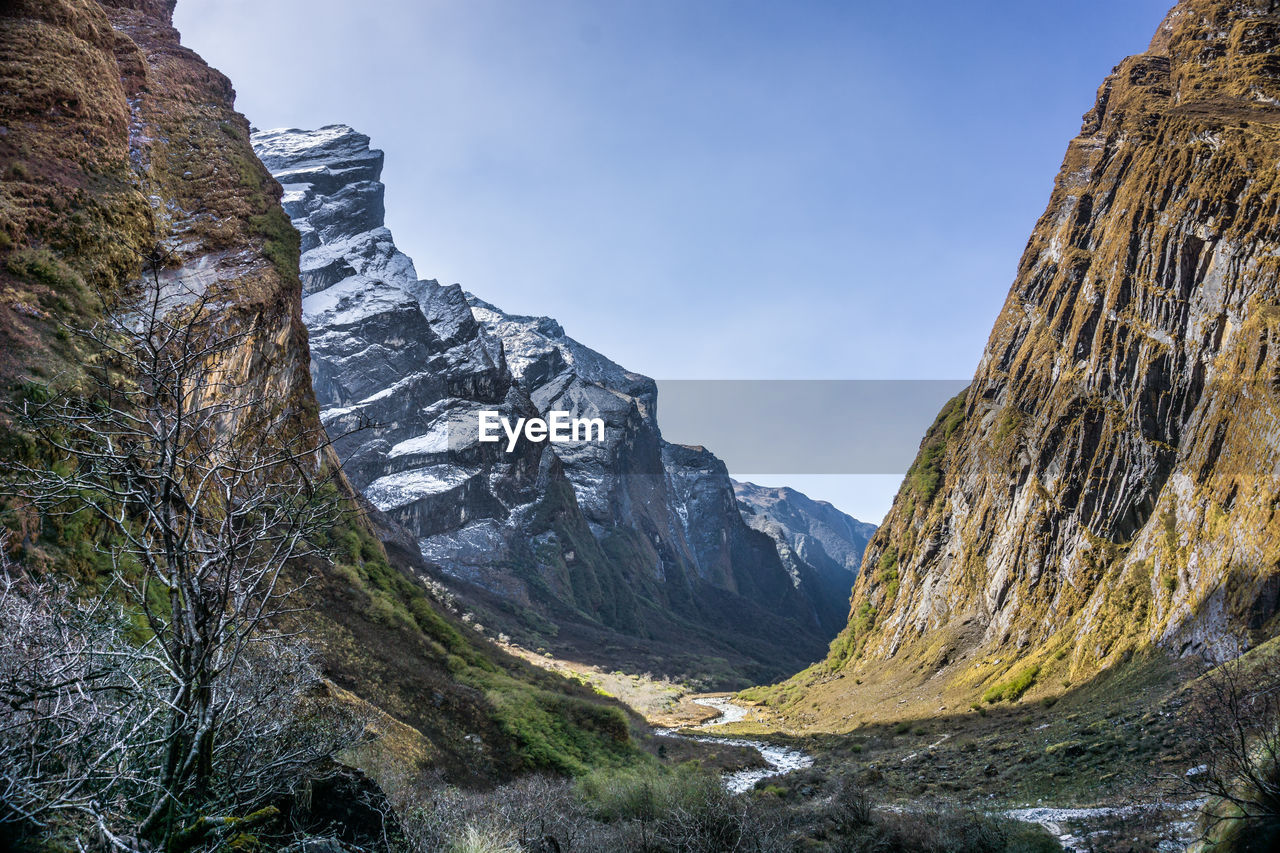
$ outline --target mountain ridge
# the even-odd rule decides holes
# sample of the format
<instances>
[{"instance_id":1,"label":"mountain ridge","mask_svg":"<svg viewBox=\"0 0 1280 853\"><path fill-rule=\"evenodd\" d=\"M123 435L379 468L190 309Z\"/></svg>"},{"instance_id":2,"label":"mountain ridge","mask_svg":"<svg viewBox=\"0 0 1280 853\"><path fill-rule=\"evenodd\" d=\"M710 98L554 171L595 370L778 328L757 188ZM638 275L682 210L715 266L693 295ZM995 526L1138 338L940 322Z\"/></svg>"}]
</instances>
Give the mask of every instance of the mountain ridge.
<instances>
[{"instance_id":1,"label":"mountain ridge","mask_svg":"<svg viewBox=\"0 0 1280 853\"><path fill-rule=\"evenodd\" d=\"M872 539L855 591L848 625L822 664L790 682L805 699L831 710L864 694L910 696L912 702L1014 700L1055 696L1148 650L1177 657L1229 658L1275 635L1280 601L1276 416L1274 346L1280 228L1273 199L1280 142L1280 94L1275 57L1280 21L1270 4L1183 0L1163 20L1147 52L1122 61L1105 80L1067 153L1047 207L1035 227L970 388L945 407L928 433L884 524Z\"/></svg>"},{"instance_id":2,"label":"mountain ridge","mask_svg":"<svg viewBox=\"0 0 1280 853\"><path fill-rule=\"evenodd\" d=\"M423 557L439 569L434 578L482 611L482 624L534 647L547 646L581 654L623 654L627 642L657 643L676 663L655 651L644 658L645 668L712 679L775 677L814 660L841 623L829 602L831 587L809 582L813 569L786 569L772 539L743 522L724 464L705 449L665 442L657 425L657 384L575 341L551 318L508 314L458 287L420 279L383 224L380 152L369 150L367 137L341 124L312 131L286 129L255 132L258 155L285 186L284 204L302 235L303 316L312 333L313 373L323 421L334 435L370 419L378 426L338 445L354 484L386 515L417 537ZM546 414L553 409L604 419L605 441L554 446L522 442L513 454L477 440L478 411L498 411L511 420ZM708 669L688 658L690 648L700 648ZM583 632L566 644L570 622ZM843 610L847 589L834 606Z\"/></svg>"},{"instance_id":3,"label":"mountain ridge","mask_svg":"<svg viewBox=\"0 0 1280 853\"><path fill-rule=\"evenodd\" d=\"M822 610L820 617L825 623L843 625L847 620L848 602L861 565L862 555L876 527L847 515L828 502L815 500L790 487L763 487L747 482L733 481L734 492L744 519L752 528L767 534L774 540L781 560L794 578L804 578L805 583L824 590L821 596L814 596Z\"/></svg>"},{"instance_id":4,"label":"mountain ridge","mask_svg":"<svg viewBox=\"0 0 1280 853\"><path fill-rule=\"evenodd\" d=\"M102 301L117 305L145 290L144 269L153 265L162 284L182 284L218 295L209 305L221 329L246 329L243 343L218 356L233 385L256 400L271 400L303 434L319 426L299 281L299 238L280 205L280 187L255 156L230 81L182 44L172 22L173 0L33 0L0 6L0 56L7 84L0 93L0 159L6 166L0 197L0 367L7 405L0 407L0 457L53 465L51 454L14 426L10 407L75 374L77 365L100 356L85 350L63 326L86 328L102 317ZM584 687L530 667L483 640L410 576L405 560L387 556L349 490L341 523L332 531L333 562L288 566L280 584L295 588L298 626L333 684L412 728L412 750L396 756L374 744L372 767L412 774L428 764L460 782L480 783L523 770L576 770L584 759L635 760L639 753L622 707ZM7 496L3 505L8 544L20 563L96 592L108 587L117 567L103 531L76 516L45 514ZM316 458L323 466L337 463L326 450Z\"/></svg>"}]
</instances>

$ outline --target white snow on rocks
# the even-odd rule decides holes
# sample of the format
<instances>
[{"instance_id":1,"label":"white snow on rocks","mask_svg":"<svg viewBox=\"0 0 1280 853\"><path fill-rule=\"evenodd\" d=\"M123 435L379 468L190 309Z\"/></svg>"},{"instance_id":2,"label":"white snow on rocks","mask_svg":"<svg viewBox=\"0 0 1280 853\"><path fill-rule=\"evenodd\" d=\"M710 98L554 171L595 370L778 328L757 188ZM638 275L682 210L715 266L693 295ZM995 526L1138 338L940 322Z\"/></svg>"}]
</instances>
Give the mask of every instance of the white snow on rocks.
<instances>
[{"instance_id":1,"label":"white snow on rocks","mask_svg":"<svg viewBox=\"0 0 1280 853\"><path fill-rule=\"evenodd\" d=\"M443 493L460 486L477 473L476 469L467 469L447 464L442 464L396 473L378 478L365 488L364 494L379 510L386 511L405 506L422 498Z\"/></svg>"}]
</instances>

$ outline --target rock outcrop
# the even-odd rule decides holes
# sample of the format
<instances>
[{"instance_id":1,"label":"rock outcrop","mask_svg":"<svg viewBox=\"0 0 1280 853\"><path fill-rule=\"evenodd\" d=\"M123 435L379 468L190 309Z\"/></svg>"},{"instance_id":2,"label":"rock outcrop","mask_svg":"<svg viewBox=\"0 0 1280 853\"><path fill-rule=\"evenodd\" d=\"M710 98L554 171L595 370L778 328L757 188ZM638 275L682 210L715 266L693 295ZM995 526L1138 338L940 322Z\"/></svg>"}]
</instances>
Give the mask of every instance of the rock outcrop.
<instances>
[{"instance_id":1,"label":"rock outcrop","mask_svg":"<svg viewBox=\"0 0 1280 853\"><path fill-rule=\"evenodd\" d=\"M378 509L415 538L434 575L478 612L484 625L536 647L728 683L780 674L815 659L839 627L831 617L830 587L808 583L813 571L785 567L772 541L743 522L724 464L705 449L664 442L656 420L656 384L573 340L551 318L510 315L457 287L418 278L411 261L396 249L382 218L381 152L368 149L368 138L343 125L311 131L281 130L255 133L255 150L284 187L284 205L302 235L303 315L311 334L312 373L324 420L353 482ZM495 410L512 420L558 411L604 421L605 440L555 444L520 442L515 450L478 440L478 412ZM843 610L847 588L834 605Z\"/></svg>"},{"instance_id":2,"label":"rock outcrop","mask_svg":"<svg viewBox=\"0 0 1280 853\"><path fill-rule=\"evenodd\" d=\"M1175 655L1230 656L1276 633L1280 594L1280 213L1280 14L1263 0L1183 0L1167 15L1146 53L1126 59L1107 78L1068 151L1045 213L1035 227L970 389L944 408L866 555L848 627L834 643L826 666L801 678L829 703L844 701L822 673L845 670L902 691L923 678L922 699L946 690L995 699L1057 691L1123 661L1136 649L1155 646Z\"/></svg>"}]
</instances>

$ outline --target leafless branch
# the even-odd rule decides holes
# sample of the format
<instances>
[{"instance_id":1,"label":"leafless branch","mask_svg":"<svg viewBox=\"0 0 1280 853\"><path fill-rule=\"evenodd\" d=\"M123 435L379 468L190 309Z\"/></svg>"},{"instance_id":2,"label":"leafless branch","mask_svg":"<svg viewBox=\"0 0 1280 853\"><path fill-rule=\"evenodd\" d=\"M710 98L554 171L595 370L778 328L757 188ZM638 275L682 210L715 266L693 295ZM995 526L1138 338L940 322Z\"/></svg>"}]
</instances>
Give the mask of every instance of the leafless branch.
<instances>
[{"instance_id":1,"label":"leafless branch","mask_svg":"<svg viewBox=\"0 0 1280 853\"><path fill-rule=\"evenodd\" d=\"M307 580L284 579L285 569L327 561L331 533L345 512L324 431L273 385L256 350L265 333L258 319L225 310L216 292L162 277L163 256L154 256L145 292L122 304L106 304L100 324L74 332L85 358L78 373L52 382L43 400L26 402L15 421L44 447L52 464L17 463L10 493L49 516L91 514L105 530L116 600L126 605L106 613L107 595L88 606L6 570L0 605L5 655L0 668L0 750L0 761L18 776L0 775L0 819L40 824L53 811L74 810L93 815L106 846L127 850L130 820L135 835L165 844L197 814L234 813L296 785L300 768L311 767L360 734L358 721L327 719L305 700L320 678L308 652L283 631L282 618L298 609L295 594ZM138 614L143 641L126 613Z\"/></svg>"}]
</instances>

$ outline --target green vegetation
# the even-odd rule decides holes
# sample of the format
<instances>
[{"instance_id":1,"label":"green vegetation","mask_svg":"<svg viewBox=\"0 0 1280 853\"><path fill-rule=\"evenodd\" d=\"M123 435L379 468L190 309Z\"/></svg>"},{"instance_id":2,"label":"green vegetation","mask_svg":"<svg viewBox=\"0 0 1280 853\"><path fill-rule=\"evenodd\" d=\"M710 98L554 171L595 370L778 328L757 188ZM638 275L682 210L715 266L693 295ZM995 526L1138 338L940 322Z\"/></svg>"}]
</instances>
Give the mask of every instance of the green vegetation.
<instances>
[{"instance_id":1,"label":"green vegetation","mask_svg":"<svg viewBox=\"0 0 1280 853\"><path fill-rule=\"evenodd\" d=\"M1040 665L1032 665L1021 670L1011 677L989 688L983 695L983 701L990 703L1006 700L1012 702L1020 698L1035 682L1040 672Z\"/></svg>"},{"instance_id":2,"label":"green vegetation","mask_svg":"<svg viewBox=\"0 0 1280 853\"><path fill-rule=\"evenodd\" d=\"M946 403L927 432L918 455L906 476L906 484L922 506L930 506L944 482L943 467L951 438L964 423L967 389Z\"/></svg>"},{"instance_id":3,"label":"green vegetation","mask_svg":"<svg viewBox=\"0 0 1280 853\"><path fill-rule=\"evenodd\" d=\"M604 706L585 699L555 695L533 689L510 678L482 679L495 685L486 693L495 710L499 726L515 743L515 754L523 768L549 770L562 773L580 775L595 767L633 763L638 757L630 738L628 721L621 708Z\"/></svg>"},{"instance_id":4,"label":"green vegetation","mask_svg":"<svg viewBox=\"0 0 1280 853\"><path fill-rule=\"evenodd\" d=\"M671 767L660 766L592 772L574 784L542 778L522 779L486 793L469 793L449 788L429 788L412 792L405 833L418 850L573 850L582 853L611 853L621 850L655 853L734 850L743 853L776 853L780 851L821 851L851 853L1048 853L1062 849L1042 828L955 807L934 807L924 810L878 809L851 775L803 771L780 780L761 783L752 791L736 796L727 793L716 774L688 762Z\"/></svg>"},{"instance_id":5,"label":"green vegetation","mask_svg":"<svg viewBox=\"0 0 1280 853\"><path fill-rule=\"evenodd\" d=\"M283 280L289 281L298 277L300 253L300 237L286 213L280 207L270 207L266 213L249 217L249 224L263 239L263 253L273 265Z\"/></svg>"},{"instance_id":6,"label":"green vegetation","mask_svg":"<svg viewBox=\"0 0 1280 853\"><path fill-rule=\"evenodd\" d=\"M908 482L915 493L927 505L931 503L942 483L942 476L941 466L946 448L944 443L934 443L923 448L908 473Z\"/></svg>"},{"instance_id":7,"label":"green vegetation","mask_svg":"<svg viewBox=\"0 0 1280 853\"><path fill-rule=\"evenodd\" d=\"M417 630L430 639L440 650L461 657L466 665L497 673L497 667L464 638L459 629L443 618L431 603L421 585L390 566L384 551L361 517L350 514L334 532L336 550L335 563L345 578L358 580L358 587L370 597L370 614L385 625L398 625Z\"/></svg>"},{"instance_id":8,"label":"green vegetation","mask_svg":"<svg viewBox=\"0 0 1280 853\"><path fill-rule=\"evenodd\" d=\"M851 618L848 626L832 642L824 667L829 671L837 670L850 660L855 658L860 654L868 636L875 627L878 614L877 608L865 596L859 602ZM897 584L896 568L892 583ZM794 679L801 680L803 673Z\"/></svg>"},{"instance_id":9,"label":"green vegetation","mask_svg":"<svg viewBox=\"0 0 1280 853\"><path fill-rule=\"evenodd\" d=\"M681 804L708 797L718 799L721 782L715 774L704 771L696 764L686 764L674 768L656 767L641 767L618 771L598 770L583 777L578 784L577 792L594 818L606 822L638 820L652 821Z\"/></svg>"},{"instance_id":10,"label":"green vegetation","mask_svg":"<svg viewBox=\"0 0 1280 853\"><path fill-rule=\"evenodd\" d=\"M83 282L73 270L52 252L47 249L38 249L28 248L12 252L5 261L5 269L13 275L30 282L44 284L59 291L69 291L83 288Z\"/></svg>"},{"instance_id":11,"label":"green vegetation","mask_svg":"<svg viewBox=\"0 0 1280 853\"><path fill-rule=\"evenodd\" d=\"M1008 407L1002 413L992 440L997 448L1003 447L1010 436L1015 435L1021 427L1025 419L1023 413L1016 408Z\"/></svg>"},{"instance_id":12,"label":"green vegetation","mask_svg":"<svg viewBox=\"0 0 1280 853\"><path fill-rule=\"evenodd\" d=\"M890 544L881 555L878 562L876 580L883 587L886 602L890 602L895 599L900 583L898 568L898 551L896 546Z\"/></svg>"},{"instance_id":13,"label":"green vegetation","mask_svg":"<svg viewBox=\"0 0 1280 853\"><path fill-rule=\"evenodd\" d=\"M600 701L588 687L533 668L483 645L482 640L443 615L422 585L390 565L384 551L360 518L353 515L333 532L337 554L334 575L365 600L364 616L395 634L407 634L404 654L413 656L412 648L425 650L427 658L416 662L417 667L436 662L461 684L480 693L493 732L505 742L502 762L520 770L537 770L576 775L601 766L621 766L642 759L631 737L629 720L619 705ZM455 748L467 749L465 740Z\"/></svg>"}]
</instances>

